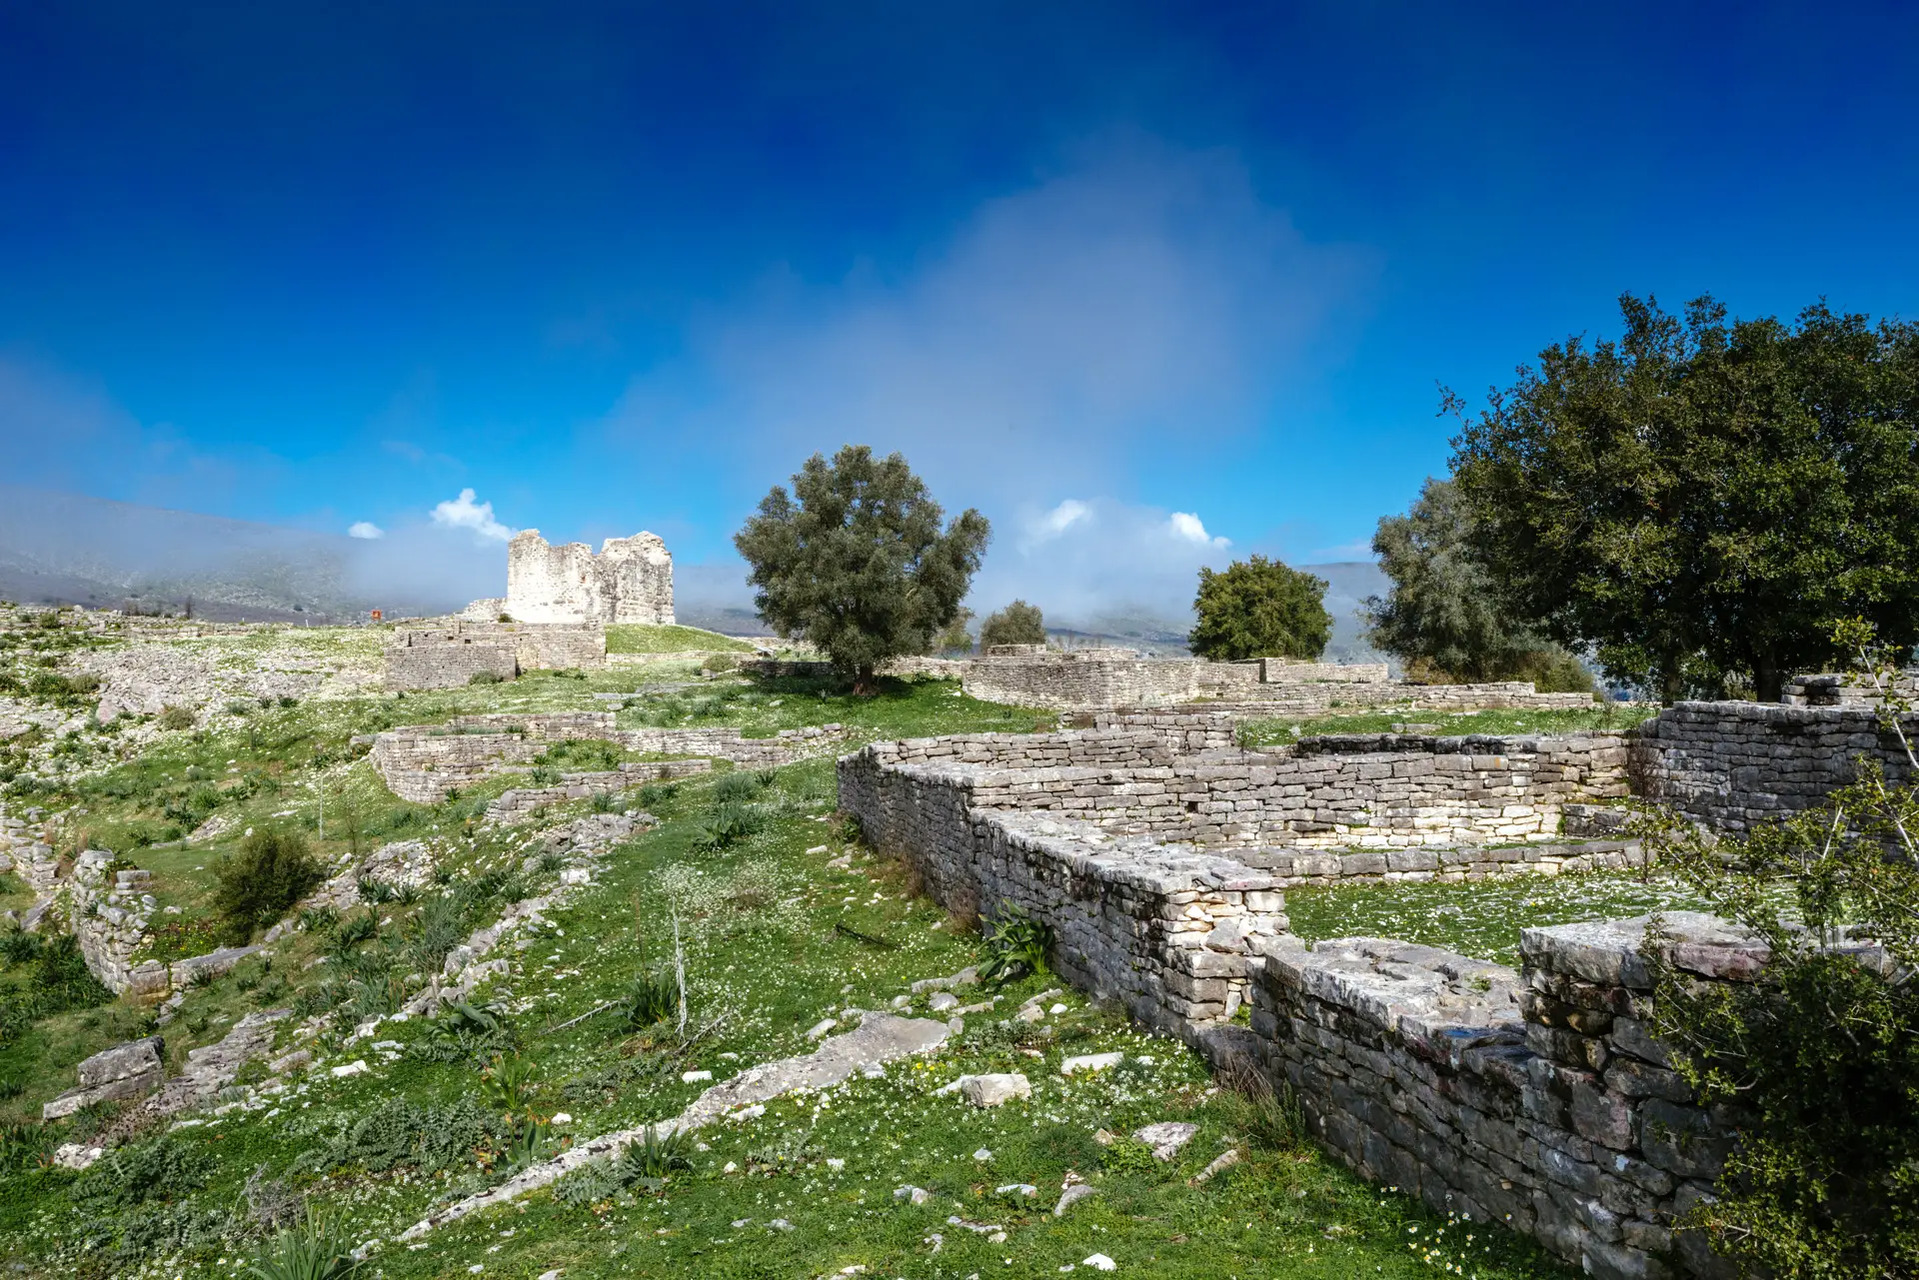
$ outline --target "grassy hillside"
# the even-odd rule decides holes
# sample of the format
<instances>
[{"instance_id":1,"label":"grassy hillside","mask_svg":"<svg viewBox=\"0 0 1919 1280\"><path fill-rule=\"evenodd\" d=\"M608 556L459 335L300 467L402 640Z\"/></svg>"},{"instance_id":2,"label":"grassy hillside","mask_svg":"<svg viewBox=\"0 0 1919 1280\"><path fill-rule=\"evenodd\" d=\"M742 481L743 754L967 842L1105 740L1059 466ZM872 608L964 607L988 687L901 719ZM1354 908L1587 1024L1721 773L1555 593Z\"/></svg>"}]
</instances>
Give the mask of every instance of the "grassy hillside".
<instances>
[{"instance_id":1,"label":"grassy hillside","mask_svg":"<svg viewBox=\"0 0 1919 1280\"><path fill-rule=\"evenodd\" d=\"M65 832L150 870L170 929L212 925L211 872L253 826L297 831L330 868L393 839L424 840L435 866L430 882L401 894L370 885L361 904L302 917L301 928L225 977L194 989L161 1032L174 1067L256 1009L291 1008L276 1054L294 1045L293 1025L314 1018L313 1064L273 1078L256 1062L205 1113L143 1128L85 1173L50 1164L48 1153L123 1125L112 1104L45 1127L33 1119L86 1053L156 1028L149 1012L95 991L13 1028L0 1053L0 1266L26 1276L234 1276L259 1254L302 1196L367 1252L366 1276L719 1277L1057 1275L1103 1254L1124 1274L1202 1278L1565 1274L1523 1240L1438 1219L1404 1197L1359 1183L1314 1154L1283 1109L1214 1085L1200 1060L1177 1043L1144 1035L1043 972L955 993L975 1010L941 1050L713 1124L651 1170L594 1169L406 1243L396 1238L418 1219L589 1137L676 1115L710 1085L814 1048L809 1029L848 1030L856 1008L936 1016L911 983L955 974L984 958L977 933L933 907L902 867L860 848L837 816L830 757L756 775L738 770L553 809L523 827L483 827L477 815L504 780L441 805L407 805L386 792L353 735L480 710L592 708L596 691L628 692L622 723L738 724L755 733L838 721L856 738L1047 727L1050 715L973 701L948 682L890 683L871 701L816 682L699 678L691 660L633 696L632 670L395 697L378 693L255 709L203 730L170 731L145 722L98 734L85 769L63 770L44 742L11 757L8 805L72 810ZM506 969L470 997L475 1014L386 1020L462 938L530 897L556 892L569 864L547 835L596 811L632 809L659 820L609 849L566 903L492 953ZM1014 1071L1032 1081L1032 1098L981 1111L938 1089L963 1073ZM1126 1134L1168 1119L1199 1126L1191 1143L1165 1163ZM0 947L0 997L42 981L24 948ZM1092 1075L1062 1075L1067 1056L1120 1052L1121 1065ZM1097 1192L1056 1218L1062 1184L1076 1179ZM1246 1159L1210 1181L1190 1180L1229 1149ZM183 844L179 834L218 817L225 833Z\"/></svg>"},{"instance_id":2,"label":"grassy hillside","mask_svg":"<svg viewBox=\"0 0 1919 1280\"><path fill-rule=\"evenodd\" d=\"M607 626L607 649L609 653L673 653L695 651L750 653L755 648L752 644L719 633L686 626L661 626L637 624Z\"/></svg>"}]
</instances>

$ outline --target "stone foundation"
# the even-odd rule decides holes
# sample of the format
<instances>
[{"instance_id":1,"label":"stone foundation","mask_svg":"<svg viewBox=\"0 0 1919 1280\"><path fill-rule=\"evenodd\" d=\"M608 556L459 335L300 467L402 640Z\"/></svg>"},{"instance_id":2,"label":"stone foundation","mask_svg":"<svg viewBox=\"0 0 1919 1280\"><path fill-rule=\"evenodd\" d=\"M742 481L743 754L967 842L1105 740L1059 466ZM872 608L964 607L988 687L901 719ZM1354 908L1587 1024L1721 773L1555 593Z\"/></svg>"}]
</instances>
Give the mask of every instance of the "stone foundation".
<instances>
[{"instance_id":1,"label":"stone foundation","mask_svg":"<svg viewBox=\"0 0 1919 1280\"><path fill-rule=\"evenodd\" d=\"M109 851L87 850L80 855L66 884L71 928L90 971L103 985L117 994L126 992L133 983L133 957L146 942L148 925L157 904L147 889L152 874L144 870L106 871L116 856Z\"/></svg>"},{"instance_id":2,"label":"stone foundation","mask_svg":"<svg viewBox=\"0 0 1919 1280\"><path fill-rule=\"evenodd\" d=\"M606 666L605 632L602 627L459 621L443 627L397 629L386 647L385 687L390 691L462 687L482 672L509 680L529 670L596 669Z\"/></svg>"},{"instance_id":3,"label":"stone foundation","mask_svg":"<svg viewBox=\"0 0 1919 1280\"><path fill-rule=\"evenodd\" d=\"M391 792L402 799L430 805L498 773L526 767L556 742L568 740L607 740L628 750L664 755L721 759L747 767L778 767L815 755L844 740L844 729L837 724L782 731L770 738L746 738L736 727L617 730L614 712L523 713L459 716L442 726L419 726L392 730L374 736L370 757Z\"/></svg>"},{"instance_id":4,"label":"stone foundation","mask_svg":"<svg viewBox=\"0 0 1919 1280\"><path fill-rule=\"evenodd\" d=\"M1264 945L1252 979L1252 1024L1259 1060L1274 1081L1291 1085L1319 1142L1360 1175L1418 1196L1435 1210L1521 1230L1593 1276L1611 1279L1732 1274L1698 1237L1673 1231L1675 1219L1706 1196L1735 1136L1731 1117L1700 1109L1645 1028L1651 981L1641 955L1645 919L1524 930L1522 973L1414 944L1370 938L1331 939L1309 950L1287 941ZM1766 953L1709 917L1670 912L1674 963L1704 980L1751 980Z\"/></svg>"},{"instance_id":5,"label":"stone foundation","mask_svg":"<svg viewBox=\"0 0 1919 1280\"><path fill-rule=\"evenodd\" d=\"M1206 749L1185 755L1180 741L1196 731L1207 742L1208 732L1177 724L1161 729L1145 727L1040 735L972 735L921 743L875 744L840 764L843 797L868 770L889 769L929 785L962 785L972 805L993 810L1038 810L1086 821L1118 834L1148 835L1215 848L1398 848L1545 841L1558 835L1563 804L1624 798L1626 748L1620 735L1600 733L1551 738L1325 737L1269 752Z\"/></svg>"},{"instance_id":6,"label":"stone foundation","mask_svg":"<svg viewBox=\"0 0 1919 1280\"><path fill-rule=\"evenodd\" d=\"M1879 759L1892 783L1905 780L1910 770L1895 737L1880 730L1875 711L1859 706L1799 706L1730 702L1680 702L1641 726L1631 737L1630 764L1634 793L1669 806L1697 820L1723 830L1744 831L1758 823L1810 808L1853 779L1858 756ZM1904 722L1908 738L1919 744L1919 715Z\"/></svg>"},{"instance_id":7,"label":"stone foundation","mask_svg":"<svg viewBox=\"0 0 1919 1280\"><path fill-rule=\"evenodd\" d=\"M612 771L563 773L560 784L548 787L512 788L488 805L484 821L496 824L508 824L524 820L543 807L604 795L612 795L649 782L675 780L710 772L711 760L694 759L648 763L626 763Z\"/></svg>"}]
</instances>

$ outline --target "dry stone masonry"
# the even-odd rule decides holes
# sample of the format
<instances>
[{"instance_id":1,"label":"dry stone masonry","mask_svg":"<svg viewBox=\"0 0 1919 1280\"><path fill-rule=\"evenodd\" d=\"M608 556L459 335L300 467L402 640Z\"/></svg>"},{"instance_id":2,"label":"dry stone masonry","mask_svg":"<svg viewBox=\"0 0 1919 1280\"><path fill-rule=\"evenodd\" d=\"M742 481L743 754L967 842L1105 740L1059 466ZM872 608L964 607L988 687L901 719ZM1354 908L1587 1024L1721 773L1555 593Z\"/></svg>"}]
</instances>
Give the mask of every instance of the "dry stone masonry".
<instances>
[{"instance_id":1,"label":"dry stone masonry","mask_svg":"<svg viewBox=\"0 0 1919 1280\"><path fill-rule=\"evenodd\" d=\"M673 624L672 558L662 539L650 532L605 540L597 557L583 542L551 546L534 530L524 530L513 538L508 547L508 590L503 609L514 621L530 623L598 624Z\"/></svg>"},{"instance_id":2,"label":"dry stone masonry","mask_svg":"<svg viewBox=\"0 0 1919 1280\"><path fill-rule=\"evenodd\" d=\"M563 712L462 716L441 725L401 728L374 735L370 757L390 790L400 798L418 803L438 803L450 794L502 772L525 767L555 743L567 740L605 740L632 751L670 756L722 759L747 767L774 767L819 754L844 740L844 729L837 724L782 731L769 738L747 738L736 727L619 730L614 712ZM618 770L636 784L651 778L682 776L701 769L664 769L634 765Z\"/></svg>"},{"instance_id":3,"label":"dry stone masonry","mask_svg":"<svg viewBox=\"0 0 1919 1280\"><path fill-rule=\"evenodd\" d=\"M1697 1236L1672 1229L1677 1219L1706 1196L1733 1140L1732 1118L1699 1108L1644 1026L1651 979L1641 953L1648 921L1643 919L1524 930L1522 972L1395 940L1352 938L1321 942L1309 950L1289 939L1266 945L1252 982L1252 1031L1264 1069L1295 1088L1311 1128L1326 1148L1362 1175L1421 1197L1434 1209L1518 1229L1601 1280L1731 1274ZM1673 963L1706 981L1750 981L1764 964L1765 952L1710 917L1673 912L1666 917Z\"/></svg>"},{"instance_id":4,"label":"dry stone masonry","mask_svg":"<svg viewBox=\"0 0 1919 1280\"><path fill-rule=\"evenodd\" d=\"M1296 1090L1318 1139L1353 1169L1474 1221L1503 1222L1603 1280L1729 1276L1726 1265L1677 1223L1705 1197L1737 1135L1739 1115L1700 1107L1648 1031L1652 982L1644 949L1658 944L1676 967L1705 982L1752 982L1768 959L1764 947L1706 916L1667 913L1664 940L1649 944L1647 918L1524 930L1521 972L1403 941L1358 937L1305 945L1287 932L1283 890L1342 879L1443 879L1641 865L1644 854L1613 819L1629 790L1666 801L1708 825L1734 830L1811 805L1852 777L1857 754L1876 755L1899 778L1903 761L1868 709L1689 702L1631 732L1495 739L1363 734L1318 738L1266 753L1232 747L1232 712L1164 709L1062 717L1078 728L1047 735L977 735L872 744L839 760L840 801L874 847L906 858L937 901L960 914L1022 911L1052 928L1061 975L1222 1060L1242 1059ZM1230 1020L1250 1004L1250 1030Z\"/></svg>"},{"instance_id":5,"label":"dry stone masonry","mask_svg":"<svg viewBox=\"0 0 1919 1280\"><path fill-rule=\"evenodd\" d=\"M508 681L529 670L598 669L607 665L605 631L600 625L560 625L457 621L442 626L396 628L386 648L385 687L391 691L462 687L483 673Z\"/></svg>"},{"instance_id":6,"label":"dry stone masonry","mask_svg":"<svg viewBox=\"0 0 1919 1280\"><path fill-rule=\"evenodd\" d=\"M1856 705L1798 706L1729 702L1681 702L1642 726L1632 737L1631 766L1634 792L1717 828L1736 831L1816 805L1835 789L1854 780L1859 757L1879 760L1891 782L1905 781L1910 769L1895 737L1881 730L1875 710ZM1906 737L1919 743L1919 715L1905 721Z\"/></svg>"}]
</instances>

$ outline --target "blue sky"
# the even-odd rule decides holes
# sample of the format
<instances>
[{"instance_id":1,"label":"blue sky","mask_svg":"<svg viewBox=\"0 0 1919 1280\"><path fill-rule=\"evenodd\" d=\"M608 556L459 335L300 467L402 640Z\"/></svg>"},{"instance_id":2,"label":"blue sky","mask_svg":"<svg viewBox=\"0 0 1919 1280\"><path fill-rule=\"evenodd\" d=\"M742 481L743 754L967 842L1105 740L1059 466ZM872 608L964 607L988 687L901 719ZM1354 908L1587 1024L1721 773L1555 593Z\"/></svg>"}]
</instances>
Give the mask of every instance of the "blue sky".
<instances>
[{"instance_id":1,"label":"blue sky","mask_svg":"<svg viewBox=\"0 0 1919 1280\"><path fill-rule=\"evenodd\" d=\"M1065 612L1190 598L1193 566L1259 550L1304 562L1356 556L1381 514L1402 509L1448 453L1436 384L1476 396L1553 339L1613 332L1620 292L1653 293L1670 306L1710 290L1739 314L1790 313L1816 298L1876 315L1915 311L1919 11L1908 6L1156 5L1151 4L562 6L10 5L0 9L0 479L341 533L354 523L471 542L520 526L589 540L649 527L667 538L681 564L736 578L728 538L759 497L810 453L853 441L904 450L951 509L976 504L996 523L980 602L1024 591Z\"/></svg>"}]
</instances>

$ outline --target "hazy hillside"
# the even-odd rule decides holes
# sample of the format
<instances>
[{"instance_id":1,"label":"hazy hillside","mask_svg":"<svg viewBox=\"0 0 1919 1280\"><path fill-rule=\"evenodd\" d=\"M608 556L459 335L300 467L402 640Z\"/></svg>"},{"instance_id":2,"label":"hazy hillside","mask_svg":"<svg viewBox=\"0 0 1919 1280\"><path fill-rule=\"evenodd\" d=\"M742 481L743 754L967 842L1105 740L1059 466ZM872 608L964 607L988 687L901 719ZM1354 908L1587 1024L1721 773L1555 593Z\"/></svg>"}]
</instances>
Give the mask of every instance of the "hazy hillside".
<instances>
[{"instance_id":1,"label":"hazy hillside","mask_svg":"<svg viewBox=\"0 0 1919 1280\"><path fill-rule=\"evenodd\" d=\"M376 606L396 615L433 613L458 608L505 574L502 548L466 549L447 539L359 541L342 536L10 485L0 484L0 597L35 603L76 603L100 607L143 606L179 611L191 596L195 614L216 619L334 618L350 616Z\"/></svg>"},{"instance_id":2,"label":"hazy hillside","mask_svg":"<svg viewBox=\"0 0 1919 1280\"><path fill-rule=\"evenodd\" d=\"M376 607L395 617L456 611L471 599L505 593L505 548L427 529L400 531L376 541L0 484L0 599L113 608L130 603L178 612L191 596L195 614L215 619L345 618ZM682 623L737 635L771 634L754 613L742 565L686 563L676 566L677 615ZM1089 618L1056 617L1055 634L1083 643L1121 645L1156 652L1183 652L1191 618L1118 602ZM1329 581L1326 606L1335 618L1329 660L1371 660L1355 612L1366 597L1386 590L1384 575L1369 561L1303 566Z\"/></svg>"}]
</instances>

